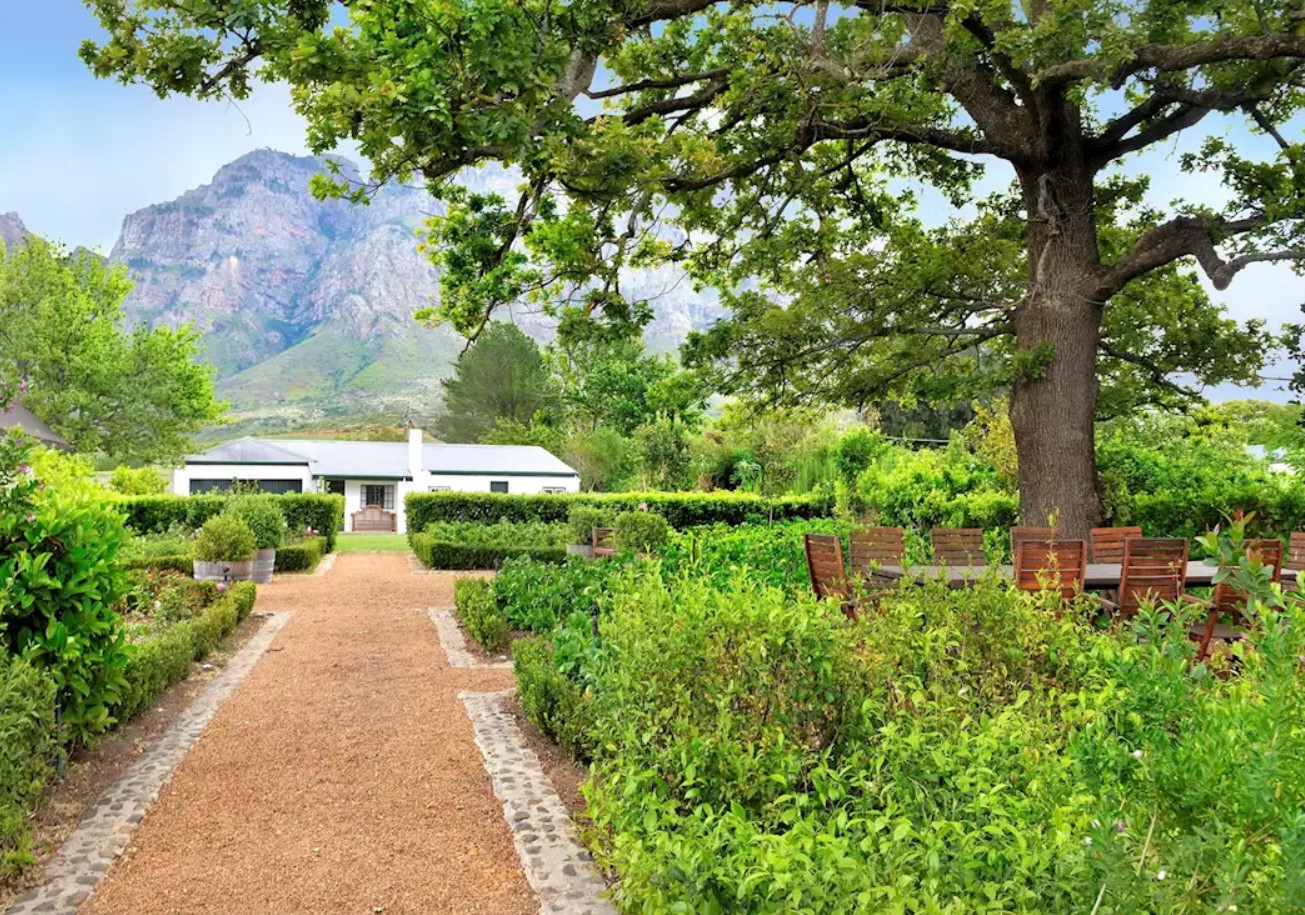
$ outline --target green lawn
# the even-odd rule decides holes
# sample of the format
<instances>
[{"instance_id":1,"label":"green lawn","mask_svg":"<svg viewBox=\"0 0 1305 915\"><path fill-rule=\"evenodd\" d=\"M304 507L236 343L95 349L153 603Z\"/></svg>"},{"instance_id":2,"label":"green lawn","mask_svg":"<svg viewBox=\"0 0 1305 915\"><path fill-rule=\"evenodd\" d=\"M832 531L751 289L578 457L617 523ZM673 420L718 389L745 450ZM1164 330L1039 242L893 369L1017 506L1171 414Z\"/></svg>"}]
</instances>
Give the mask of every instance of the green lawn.
<instances>
[{"instance_id":1,"label":"green lawn","mask_svg":"<svg viewBox=\"0 0 1305 915\"><path fill-rule=\"evenodd\" d=\"M335 548L337 552L361 552L365 551L406 552L409 548L406 536L399 534L372 534L368 533L354 534L341 533L337 537Z\"/></svg>"}]
</instances>

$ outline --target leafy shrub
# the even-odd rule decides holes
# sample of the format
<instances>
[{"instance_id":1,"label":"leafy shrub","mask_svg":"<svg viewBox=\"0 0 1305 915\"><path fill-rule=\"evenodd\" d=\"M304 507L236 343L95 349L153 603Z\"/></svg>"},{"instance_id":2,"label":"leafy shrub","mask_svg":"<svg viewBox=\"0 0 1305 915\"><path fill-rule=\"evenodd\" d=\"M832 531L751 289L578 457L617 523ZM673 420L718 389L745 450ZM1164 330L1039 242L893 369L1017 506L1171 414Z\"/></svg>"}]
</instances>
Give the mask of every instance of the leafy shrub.
<instances>
[{"instance_id":1,"label":"leafy shrub","mask_svg":"<svg viewBox=\"0 0 1305 915\"><path fill-rule=\"evenodd\" d=\"M166 629L152 639L131 647L124 674L126 684L114 712L120 721L127 721L145 709L169 686L187 677L192 662L201 660L210 652L246 618L252 609L256 596L256 586L249 582L238 582L214 601L200 614Z\"/></svg>"},{"instance_id":2,"label":"leafy shrub","mask_svg":"<svg viewBox=\"0 0 1305 915\"><path fill-rule=\"evenodd\" d=\"M284 541L287 528L287 522L278 505L276 496L264 495L238 495L230 498L223 512L225 516L234 518L246 524L254 535L255 549L279 549Z\"/></svg>"},{"instance_id":3,"label":"leafy shrub","mask_svg":"<svg viewBox=\"0 0 1305 915\"><path fill-rule=\"evenodd\" d=\"M275 563L275 572L306 572L315 570L326 552L327 546L326 537L313 536L285 544L278 551Z\"/></svg>"},{"instance_id":4,"label":"leafy shrub","mask_svg":"<svg viewBox=\"0 0 1305 915\"><path fill-rule=\"evenodd\" d=\"M49 675L23 660L0 652L0 877L13 877L36 860L30 849L30 811L41 797L54 770L53 764L59 752L59 735L55 716L57 685Z\"/></svg>"},{"instance_id":5,"label":"leafy shrub","mask_svg":"<svg viewBox=\"0 0 1305 915\"><path fill-rule=\"evenodd\" d=\"M172 570L190 574L193 568L193 543L189 537L170 532L165 534L147 535L131 535L125 539L119 554L124 568L130 570Z\"/></svg>"},{"instance_id":6,"label":"leafy shrub","mask_svg":"<svg viewBox=\"0 0 1305 915\"><path fill-rule=\"evenodd\" d=\"M845 532L831 519L733 527L718 525L690 529L671 538L659 552L669 576L691 576L708 579L725 588L734 578L744 574L752 581L782 588L808 588L808 575L802 537L808 533L840 534Z\"/></svg>"},{"instance_id":7,"label":"leafy shrub","mask_svg":"<svg viewBox=\"0 0 1305 915\"><path fill-rule=\"evenodd\" d=\"M492 523L464 522L435 522L426 526L423 532L440 541L475 546L480 545L540 549L560 549L566 546L568 534L566 525L557 523L497 521Z\"/></svg>"},{"instance_id":8,"label":"leafy shrub","mask_svg":"<svg viewBox=\"0 0 1305 915\"><path fill-rule=\"evenodd\" d=\"M149 569L130 572L128 576L129 587L119 607L124 617L144 618L159 626L166 627L194 616L210 604L217 594L215 583L196 581L188 575L174 571Z\"/></svg>"},{"instance_id":9,"label":"leafy shrub","mask_svg":"<svg viewBox=\"0 0 1305 915\"><path fill-rule=\"evenodd\" d=\"M596 619L610 609L618 589L616 583L630 573L629 560L619 557L600 563L588 562L576 557L566 557L558 563L541 562L528 556L507 559L491 582L495 598L513 628L547 635L571 615L586 620Z\"/></svg>"},{"instance_id":10,"label":"leafy shrub","mask_svg":"<svg viewBox=\"0 0 1305 915\"><path fill-rule=\"evenodd\" d=\"M223 515L212 517L202 525L195 539L194 556L198 561L219 562L238 562L252 559L255 551L255 540L253 532L247 524L237 518Z\"/></svg>"},{"instance_id":11,"label":"leafy shrub","mask_svg":"<svg viewBox=\"0 0 1305 915\"><path fill-rule=\"evenodd\" d=\"M63 489L37 481L28 467L31 446L15 434L0 437L0 648L48 670L55 681L66 734L71 741L83 741L112 724L107 708L117 697L125 657L121 622L113 609L125 587L125 577L116 557L124 535L121 517L89 491L75 486Z\"/></svg>"},{"instance_id":12,"label":"leafy shrub","mask_svg":"<svg viewBox=\"0 0 1305 915\"><path fill-rule=\"evenodd\" d=\"M111 472L108 483L109 487L122 495L159 495L167 492L169 485L168 476L157 467L146 467L134 468L119 466Z\"/></svg>"},{"instance_id":13,"label":"leafy shrub","mask_svg":"<svg viewBox=\"0 0 1305 915\"><path fill-rule=\"evenodd\" d=\"M517 693L524 714L542 732L581 759L588 758L591 752L585 741L586 730L583 723L583 700L579 688L560 671L551 641L544 638L518 639L513 645L513 664L517 679Z\"/></svg>"},{"instance_id":14,"label":"leafy shrub","mask_svg":"<svg viewBox=\"0 0 1305 915\"><path fill-rule=\"evenodd\" d=\"M326 553L332 552L344 520L344 496L322 493L292 493L276 497L285 516L289 531L295 537L312 530L311 536L323 536L326 541Z\"/></svg>"},{"instance_id":15,"label":"leafy shrub","mask_svg":"<svg viewBox=\"0 0 1305 915\"><path fill-rule=\"evenodd\" d=\"M528 557L543 562L560 562L566 559L565 548L528 548L498 545L478 544L466 544L437 539L434 534L409 534L409 542L415 554L427 568L450 570L481 570L497 568L506 561L515 557Z\"/></svg>"},{"instance_id":16,"label":"leafy shrub","mask_svg":"<svg viewBox=\"0 0 1305 915\"><path fill-rule=\"evenodd\" d=\"M577 504L606 508L612 515L637 508L642 504L664 517L675 529L714 523L739 524L756 520L818 517L825 513L825 502L807 496L771 498L731 492L699 493L648 492L644 493L580 493L525 495L484 493L438 492L409 494L405 500L409 529L420 530L437 521L479 522L486 523L500 520L558 522L567 521L571 508Z\"/></svg>"},{"instance_id":17,"label":"leafy shrub","mask_svg":"<svg viewBox=\"0 0 1305 915\"><path fill-rule=\"evenodd\" d=\"M619 548L638 552L651 553L663 546L671 536L672 531L665 519L653 512L637 510L623 513L615 519L615 541Z\"/></svg>"},{"instance_id":18,"label":"leafy shrub","mask_svg":"<svg viewBox=\"0 0 1305 915\"><path fill-rule=\"evenodd\" d=\"M125 514L127 526L138 534L162 533L176 530L195 531L210 518L222 512L228 500L226 496L208 495L184 496L162 495L152 496L125 497L115 501L114 506ZM336 536L343 522L344 501L342 496L316 493L291 493L274 497L284 515L291 535L299 535L310 529L327 539L327 553L334 549Z\"/></svg>"},{"instance_id":19,"label":"leafy shrub","mask_svg":"<svg viewBox=\"0 0 1305 915\"><path fill-rule=\"evenodd\" d=\"M473 640L490 652L501 652L507 649L511 640L511 630L507 619L497 605L489 581L481 579L457 579L454 586L455 606L457 617Z\"/></svg>"},{"instance_id":20,"label":"leafy shrub","mask_svg":"<svg viewBox=\"0 0 1305 915\"><path fill-rule=\"evenodd\" d=\"M592 543L592 531L596 528L611 527L614 515L607 509L595 505L576 504L571 507L567 517L567 524L569 536L569 543L588 545Z\"/></svg>"}]
</instances>

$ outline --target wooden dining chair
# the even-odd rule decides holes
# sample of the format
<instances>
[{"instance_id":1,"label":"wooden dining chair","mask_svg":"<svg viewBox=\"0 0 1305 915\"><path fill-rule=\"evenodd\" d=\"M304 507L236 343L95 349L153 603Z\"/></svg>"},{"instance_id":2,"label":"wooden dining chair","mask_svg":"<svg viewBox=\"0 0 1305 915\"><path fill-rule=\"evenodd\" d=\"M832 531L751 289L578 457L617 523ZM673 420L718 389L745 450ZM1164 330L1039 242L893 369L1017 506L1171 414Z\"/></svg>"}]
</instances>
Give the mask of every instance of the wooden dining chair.
<instances>
[{"instance_id":1,"label":"wooden dining chair","mask_svg":"<svg viewBox=\"0 0 1305 915\"><path fill-rule=\"evenodd\" d=\"M1091 561L1095 563L1123 563L1124 547L1127 541L1143 537L1143 532L1140 526L1128 526L1124 527L1104 527L1091 529Z\"/></svg>"},{"instance_id":2,"label":"wooden dining chair","mask_svg":"<svg viewBox=\"0 0 1305 915\"><path fill-rule=\"evenodd\" d=\"M1284 590L1297 590L1297 574L1305 571L1305 532L1292 532L1290 537L1281 572L1281 582Z\"/></svg>"},{"instance_id":3,"label":"wooden dining chair","mask_svg":"<svg viewBox=\"0 0 1305 915\"><path fill-rule=\"evenodd\" d=\"M1065 599L1072 599L1081 594L1086 576L1087 554L1087 542L1082 540L1049 540L1025 539L1018 542L1015 555L1014 582L1017 590L1033 592L1053 591Z\"/></svg>"},{"instance_id":4,"label":"wooden dining chair","mask_svg":"<svg viewBox=\"0 0 1305 915\"><path fill-rule=\"evenodd\" d=\"M1245 638L1246 630L1250 622L1245 613L1249 596L1230 582L1225 581L1216 584L1210 599L1188 598L1209 609L1205 624L1192 627L1189 631L1189 636L1198 643L1197 660L1202 661L1208 657L1211 645L1216 642L1230 644ZM1248 555L1254 555L1262 563L1272 568L1271 581L1280 581L1283 564L1283 544L1278 538L1247 540L1246 549ZM1220 618L1227 618L1229 622L1221 623Z\"/></svg>"},{"instance_id":5,"label":"wooden dining chair","mask_svg":"<svg viewBox=\"0 0 1305 915\"><path fill-rule=\"evenodd\" d=\"M853 530L849 536L849 551L850 571L852 575L871 579L874 566L881 565L901 566L905 564L905 533L902 527L868 527Z\"/></svg>"},{"instance_id":6,"label":"wooden dining chair","mask_svg":"<svg viewBox=\"0 0 1305 915\"><path fill-rule=\"evenodd\" d=\"M984 548L984 531L980 528L946 528L934 527L930 533L933 560L937 564L951 566L970 566L983 563L985 559Z\"/></svg>"},{"instance_id":7,"label":"wooden dining chair","mask_svg":"<svg viewBox=\"0 0 1305 915\"><path fill-rule=\"evenodd\" d=\"M836 535L808 534L803 538L808 570L813 591L818 599L834 599L839 601L845 614L854 620L857 616L856 605L852 596L844 563L841 538Z\"/></svg>"},{"instance_id":8,"label":"wooden dining chair","mask_svg":"<svg viewBox=\"0 0 1305 915\"><path fill-rule=\"evenodd\" d=\"M1177 602L1185 597L1189 544L1185 539L1131 537L1122 541L1123 547L1120 584L1116 600L1098 599L1106 609L1121 617L1128 618L1136 615L1144 602Z\"/></svg>"},{"instance_id":9,"label":"wooden dining chair","mask_svg":"<svg viewBox=\"0 0 1305 915\"><path fill-rule=\"evenodd\" d=\"M1025 540L1054 541L1058 535L1058 529L1053 527L1015 526L1010 529L1011 554L1013 558L1018 551L1019 544Z\"/></svg>"}]
</instances>

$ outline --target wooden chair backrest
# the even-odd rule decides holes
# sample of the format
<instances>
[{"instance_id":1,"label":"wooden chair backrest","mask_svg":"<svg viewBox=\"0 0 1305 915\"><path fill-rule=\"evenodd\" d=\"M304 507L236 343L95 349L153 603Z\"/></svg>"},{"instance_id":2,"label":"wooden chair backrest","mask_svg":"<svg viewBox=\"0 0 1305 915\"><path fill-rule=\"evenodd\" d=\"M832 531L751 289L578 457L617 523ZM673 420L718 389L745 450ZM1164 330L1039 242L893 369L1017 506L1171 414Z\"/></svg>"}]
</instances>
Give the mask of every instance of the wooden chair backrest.
<instances>
[{"instance_id":1,"label":"wooden chair backrest","mask_svg":"<svg viewBox=\"0 0 1305 915\"><path fill-rule=\"evenodd\" d=\"M1222 582L1214 586L1213 601L1216 612L1230 614L1236 622L1243 619L1247 595L1230 582ZM1272 581L1280 581L1283 564L1283 546L1281 541L1275 538L1247 540L1247 553L1257 556L1261 563L1272 567Z\"/></svg>"},{"instance_id":2,"label":"wooden chair backrest","mask_svg":"<svg viewBox=\"0 0 1305 915\"><path fill-rule=\"evenodd\" d=\"M1025 539L1018 542L1015 555L1014 582L1019 590L1036 592L1052 590L1069 600L1081 593L1086 574L1087 556L1087 542L1082 540L1047 540Z\"/></svg>"},{"instance_id":3,"label":"wooden chair backrest","mask_svg":"<svg viewBox=\"0 0 1305 915\"><path fill-rule=\"evenodd\" d=\"M984 531L980 528L944 528L934 527L930 533L933 559L935 563L950 566L968 566L984 562Z\"/></svg>"},{"instance_id":4,"label":"wooden chair backrest","mask_svg":"<svg viewBox=\"0 0 1305 915\"><path fill-rule=\"evenodd\" d=\"M1188 541L1182 539L1132 537L1123 541L1122 571L1117 604L1121 615L1134 616L1144 602L1176 602L1184 595L1186 586L1186 574L1189 551Z\"/></svg>"},{"instance_id":5,"label":"wooden chair backrest","mask_svg":"<svg viewBox=\"0 0 1305 915\"><path fill-rule=\"evenodd\" d=\"M903 565L905 556L904 529L899 527L872 527L853 530L849 536L849 559L851 573L869 576L873 565Z\"/></svg>"},{"instance_id":6,"label":"wooden chair backrest","mask_svg":"<svg viewBox=\"0 0 1305 915\"><path fill-rule=\"evenodd\" d=\"M1111 527L1093 528L1090 533L1092 552L1091 561L1095 563L1122 563L1124 559L1124 549L1127 541L1143 537L1143 532L1140 526L1131 526L1127 527Z\"/></svg>"},{"instance_id":7,"label":"wooden chair backrest","mask_svg":"<svg viewBox=\"0 0 1305 915\"><path fill-rule=\"evenodd\" d=\"M351 529L355 532L376 532L381 531L392 532L397 530L397 514L377 505L366 505L359 510L351 514Z\"/></svg>"},{"instance_id":8,"label":"wooden chair backrest","mask_svg":"<svg viewBox=\"0 0 1305 915\"><path fill-rule=\"evenodd\" d=\"M835 598L841 601L847 601L849 597L847 574L844 564L841 538L836 535L806 534L804 540L804 545L811 584L814 592L818 598Z\"/></svg>"},{"instance_id":9,"label":"wooden chair backrest","mask_svg":"<svg viewBox=\"0 0 1305 915\"><path fill-rule=\"evenodd\" d=\"M1290 536L1287 552L1282 565L1282 571L1291 573L1293 580L1296 572L1305 571L1305 532L1293 532Z\"/></svg>"},{"instance_id":10,"label":"wooden chair backrest","mask_svg":"<svg viewBox=\"0 0 1305 915\"><path fill-rule=\"evenodd\" d=\"M1010 529L1011 556L1015 556L1022 541L1027 540L1054 541L1058 535L1058 529L1053 527L1015 526Z\"/></svg>"},{"instance_id":11,"label":"wooden chair backrest","mask_svg":"<svg viewBox=\"0 0 1305 915\"><path fill-rule=\"evenodd\" d=\"M614 528L595 527L592 531L592 542L594 557L614 555L616 551L615 544L615 532Z\"/></svg>"}]
</instances>

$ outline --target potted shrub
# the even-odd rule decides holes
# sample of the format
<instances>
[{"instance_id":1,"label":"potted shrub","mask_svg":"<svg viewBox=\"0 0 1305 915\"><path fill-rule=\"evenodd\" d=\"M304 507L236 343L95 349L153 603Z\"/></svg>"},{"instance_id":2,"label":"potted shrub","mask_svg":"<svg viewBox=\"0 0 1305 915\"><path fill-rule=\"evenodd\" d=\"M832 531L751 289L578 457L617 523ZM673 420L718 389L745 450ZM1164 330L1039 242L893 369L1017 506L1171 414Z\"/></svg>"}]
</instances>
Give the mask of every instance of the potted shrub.
<instances>
[{"instance_id":1,"label":"potted shrub","mask_svg":"<svg viewBox=\"0 0 1305 915\"><path fill-rule=\"evenodd\" d=\"M254 534L255 544L252 580L258 583L266 583L272 581L277 550L283 545L287 527L284 517L274 495L239 495L230 499L223 513L246 524Z\"/></svg>"},{"instance_id":2,"label":"potted shrub","mask_svg":"<svg viewBox=\"0 0 1305 915\"><path fill-rule=\"evenodd\" d=\"M635 511L624 512L616 518L614 526L614 537L617 548L623 550L631 550L642 556L652 554L669 540L672 530L668 522L660 515L647 511Z\"/></svg>"},{"instance_id":3,"label":"potted shrub","mask_svg":"<svg viewBox=\"0 0 1305 915\"><path fill-rule=\"evenodd\" d=\"M205 522L196 535L194 554L194 577L199 580L224 581L251 580L253 572L253 559L255 551L255 540L253 532L246 523L237 518L226 515L216 515Z\"/></svg>"},{"instance_id":4,"label":"potted shrub","mask_svg":"<svg viewBox=\"0 0 1305 915\"><path fill-rule=\"evenodd\" d=\"M596 506L576 505L570 509L567 520L569 537L567 548L568 554L581 556L587 559L593 559L592 533L594 528L610 526L610 513L604 509Z\"/></svg>"}]
</instances>

